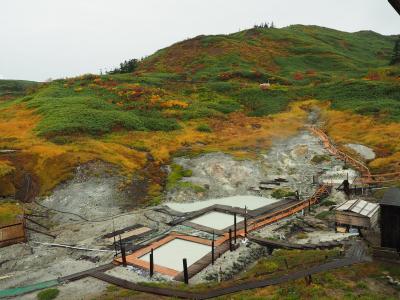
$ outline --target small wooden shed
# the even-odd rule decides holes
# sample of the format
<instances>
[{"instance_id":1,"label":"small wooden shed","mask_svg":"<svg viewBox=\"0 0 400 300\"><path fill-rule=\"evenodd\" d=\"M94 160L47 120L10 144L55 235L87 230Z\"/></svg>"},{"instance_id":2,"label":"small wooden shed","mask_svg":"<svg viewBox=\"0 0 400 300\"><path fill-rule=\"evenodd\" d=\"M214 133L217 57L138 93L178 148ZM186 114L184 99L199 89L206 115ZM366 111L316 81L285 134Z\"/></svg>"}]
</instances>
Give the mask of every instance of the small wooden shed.
<instances>
[{"instance_id":1,"label":"small wooden shed","mask_svg":"<svg viewBox=\"0 0 400 300\"><path fill-rule=\"evenodd\" d=\"M397 249L395 250L400 251L400 188L390 188L384 195L384 196L380 203L380 216L381 238L381 246L383 247Z\"/></svg>"},{"instance_id":2,"label":"small wooden shed","mask_svg":"<svg viewBox=\"0 0 400 300\"><path fill-rule=\"evenodd\" d=\"M348 229L351 227L362 229L369 229L378 227L379 209L379 204L375 203L368 202L364 200L359 199L357 200L349 200L335 208L335 221L337 227L344 227Z\"/></svg>"}]
</instances>

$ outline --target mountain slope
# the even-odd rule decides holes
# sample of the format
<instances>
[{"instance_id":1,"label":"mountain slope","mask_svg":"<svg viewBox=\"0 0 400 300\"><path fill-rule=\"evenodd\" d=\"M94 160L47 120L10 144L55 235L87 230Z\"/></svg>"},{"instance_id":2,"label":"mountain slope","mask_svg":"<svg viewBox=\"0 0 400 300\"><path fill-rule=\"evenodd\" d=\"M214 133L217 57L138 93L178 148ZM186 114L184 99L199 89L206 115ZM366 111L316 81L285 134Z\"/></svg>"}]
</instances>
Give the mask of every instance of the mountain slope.
<instances>
[{"instance_id":1,"label":"mountain slope","mask_svg":"<svg viewBox=\"0 0 400 300\"><path fill-rule=\"evenodd\" d=\"M170 47L161 50L144 60L140 70L147 72L157 72L178 73L197 78L217 78L225 72L240 72L244 74L251 72L270 73L282 76L288 76L294 72L303 72L311 70L322 72L348 72L352 74L365 71L365 69L386 66L391 55L395 39L393 36L385 36L372 32L365 31L354 33L348 33L321 27L313 26L294 25L282 29L268 28L251 29L229 35L201 36L175 44Z\"/></svg>"},{"instance_id":2,"label":"mountain slope","mask_svg":"<svg viewBox=\"0 0 400 300\"><path fill-rule=\"evenodd\" d=\"M342 141L347 141L344 135L350 133L340 128L353 128L358 140L375 149L380 157L369 164L379 169L393 169L392 162L400 156L400 137L391 133L400 131L400 67L387 67L395 38L369 32L347 33L321 27L296 25L281 29L252 29L225 36L202 36L175 44L158 52L142 61L137 71L131 74L97 75L86 75L40 84L27 94L19 85L30 86L18 83L14 89L17 98L0 104L0 149L10 149L18 151L0 155L0 196L14 195L18 190L24 190L24 183L28 177L34 188L32 194L44 194L69 177L76 166L94 160L102 160L118 166L129 181L136 177L148 178L148 195L146 201L159 197L165 189L162 166L169 163L172 157L180 153L191 154L214 151L222 151L241 157L254 157L260 151L270 146L273 139L291 135L303 125L310 110L317 107L323 114L330 133ZM364 127L358 131L354 122L365 124L379 123L379 134ZM269 90L261 90L259 84L268 80L273 84ZM332 114L332 109L341 110L344 114Z\"/></svg>"}]
</instances>

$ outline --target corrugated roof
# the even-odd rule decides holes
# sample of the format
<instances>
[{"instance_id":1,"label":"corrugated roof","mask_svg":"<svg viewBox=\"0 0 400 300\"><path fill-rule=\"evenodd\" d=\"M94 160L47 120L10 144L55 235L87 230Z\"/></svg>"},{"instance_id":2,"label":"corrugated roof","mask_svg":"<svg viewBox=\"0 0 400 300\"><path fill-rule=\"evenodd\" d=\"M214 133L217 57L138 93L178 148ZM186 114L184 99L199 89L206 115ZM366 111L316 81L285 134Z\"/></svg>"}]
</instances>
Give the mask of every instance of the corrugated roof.
<instances>
[{"instance_id":1,"label":"corrugated roof","mask_svg":"<svg viewBox=\"0 0 400 300\"><path fill-rule=\"evenodd\" d=\"M381 205L387 205L396 206L400 206L400 189L398 188L391 188L387 190L387 191L384 195L382 200L380 202Z\"/></svg>"},{"instance_id":2,"label":"corrugated roof","mask_svg":"<svg viewBox=\"0 0 400 300\"><path fill-rule=\"evenodd\" d=\"M336 210L341 211L348 211L352 212L368 217L372 217L379 208L379 204L375 203L368 202L364 200L359 199L357 200L351 200L347 201L336 208Z\"/></svg>"}]
</instances>

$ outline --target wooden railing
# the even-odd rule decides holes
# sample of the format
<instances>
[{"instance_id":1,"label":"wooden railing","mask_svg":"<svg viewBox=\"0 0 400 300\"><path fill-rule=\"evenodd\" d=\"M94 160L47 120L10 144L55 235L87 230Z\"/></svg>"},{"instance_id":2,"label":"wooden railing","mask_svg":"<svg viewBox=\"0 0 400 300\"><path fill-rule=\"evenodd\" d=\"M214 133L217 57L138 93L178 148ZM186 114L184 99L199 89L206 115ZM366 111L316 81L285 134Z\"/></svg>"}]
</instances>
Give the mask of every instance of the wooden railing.
<instances>
[{"instance_id":1,"label":"wooden railing","mask_svg":"<svg viewBox=\"0 0 400 300\"><path fill-rule=\"evenodd\" d=\"M307 126L308 131L309 130L318 137L319 137L323 144L325 149L331 154L335 156L339 159L350 165L361 173L361 177L356 179L354 183L363 184L369 184L390 182L399 181L400 179L400 172L389 173L379 174L372 174L367 166L362 162L352 157L346 153L336 148L329 138L326 133L319 128L315 126Z\"/></svg>"}]
</instances>

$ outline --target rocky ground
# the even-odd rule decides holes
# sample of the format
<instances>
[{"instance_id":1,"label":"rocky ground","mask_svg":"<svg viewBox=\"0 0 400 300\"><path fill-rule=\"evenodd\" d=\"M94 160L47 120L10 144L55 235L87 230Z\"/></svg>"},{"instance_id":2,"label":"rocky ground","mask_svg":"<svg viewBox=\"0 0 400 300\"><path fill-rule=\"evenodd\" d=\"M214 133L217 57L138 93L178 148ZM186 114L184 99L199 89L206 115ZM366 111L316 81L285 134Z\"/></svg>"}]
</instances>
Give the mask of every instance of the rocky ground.
<instances>
[{"instance_id":1,"label":"rocky ground","mask_svg":"<svg viewBox=\"0 0 400 300\"><path fill-rule=\"evenodd\" d=\"M59 186L54 193L31 207L34 211L50 213L47 224L52 226L51 233L57 236L54 239L40 234L30 232L29 243L0 248L0 275L4 277L0 281L0 289L26 285L52 279L88 269L111 261L114 255L110 243L101 237L106 233L136 224L142 224L156 230L152 237L163 234L172 229L205 237L210 235L182 226L172 228L166 224L173 218L159 207L132 210L129 196L120 190L120 184L123 179L109 166L97 163L77 169L75 178ZM277 141L269 151L259 155L258 160L239 160L224 153L211 153L192 158L178 158L173 162L193 171L191 176L183 180L203 188L201 192L185 187L176 187L167 191L166 201L190 202L235 195L255 195L272 197L273 190L264 191L256 189L261 181L272 180L278 177L288 180L277 188L300 192L301 197L306 198L314 192L313 176L317 176L319 180L342 180L349 174L355 177L355 171L343 169L343 163L327 155L317 138L313 136L306 130L287 140ZM329 220L322 220L315 217L318 213L329 209L322 206L306 217L300 216L292 217L264 228L255 234L266 237L285 238L301 241L295 238L296 232L307 230L310 241L317 242L320 235L322 240L339 238L334 234ZM237 251L220 257L214 266L209 266L193 278L193 282L221 279L226 280L266 253L264 248L254 244L242 245ZM107 285L91 279L86 279L60 287L62 299L74 299L71 295L95 292L101 293ZM113 275L123 278L128 277L134 281L148 281L147 273L131 268L117 268L110 271ZM40 244L45 242L71 245L95 249L110 250L104 252L67 249ZM344 201L342 193L335 193L328 199L336 203ZM161 275L153 280L166 280Z\"/></svg>"}]
</instances>

